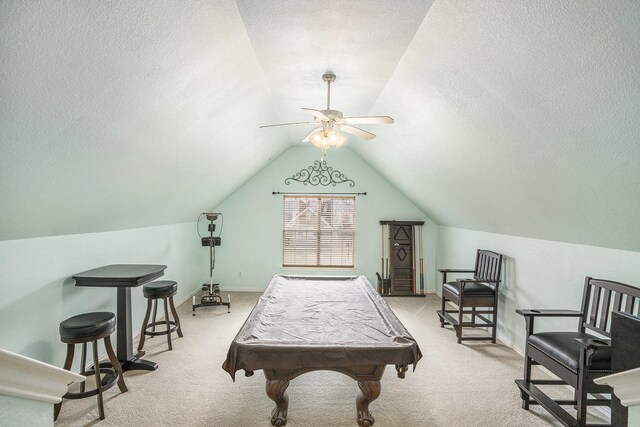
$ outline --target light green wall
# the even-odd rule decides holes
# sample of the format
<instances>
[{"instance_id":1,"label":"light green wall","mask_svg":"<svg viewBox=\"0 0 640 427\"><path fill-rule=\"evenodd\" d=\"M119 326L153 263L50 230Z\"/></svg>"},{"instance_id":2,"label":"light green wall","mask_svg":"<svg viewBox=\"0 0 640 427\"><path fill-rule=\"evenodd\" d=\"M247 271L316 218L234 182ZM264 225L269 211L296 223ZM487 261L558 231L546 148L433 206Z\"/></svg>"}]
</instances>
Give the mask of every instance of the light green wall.
<instances>
[{"instance_id":1,"label":"light green wall","mask_svg":"<svg viewBox=\"0 0 640 427\"><path fill-rule=\"evenodd\" d=\"M640 405L637 405L629 407L628 418L628 425L631 426L639 426L640 424Z\"/></svg>"},{"instance_id":2,"label":"light green wall","mask_svg":"<svg viewBox=\"0 0 640 427\"><path fill-rule=\"evenodd\" d=\"M345 147L328 151L327 164L355 181L356 187L349 187L346 183L328 187L304 185L296 182L286 186L283 180L320 159L321 153L318 148L296 147L289 149L237 190L216 209L224 214L224 226L222 234L222 245L216 250L217 258L214 279L220 282L222 289L263 290L273 275L278 273L301 274L364 274L374 286L377 272L381 270L381 227L378 222L383 219L404 220L425 220L424 237L425 279L427 289L433 289L436 234L435 225L409 200L351 150ZM357 196L356 203L355 269L325 270L282 269L282 195L272 195L272 191L289 192L367 192L367 196Z\"/></svg>"},{"instance_id":3,"label":"light green wall","mask_svg":"<svg viewBox=\"0 0 640 427\"><path fill-rule=\"evenodd\" d=\"M58 327L61 320L79 313L100 310L116 311L116 289L76 287L71 277L75 273L113 263L152 263L169 265L163 278L176 280L180 286L176 301L184 300L207 279L207 251L200 246L194 222L164 226L120 231L0 241L0 284L2 295L0 302L0 344L2 348L58 366L64 362L65 347L59 340ZM380 270L380 219L425 220L424 245L427 289L433 289L436 232L434 224L415 206L348 148L330 151L328 163L356 181L356 187L306 187L300 184L284 186L284 179L320 158L319 149L291 148L252 178L215 209L224 212L223 245L217 249L216 279L220 281L223 289L263 290L273 274L293 271L281 269L282 240L281 236L282 196L272 196L271 191L309 191L367 192L368 196L358 197L356 203L356 231L355 270L329 271L333 274L364 274L375 284L375 272ZM135 335L142 321L146 302L138 289L132 291L132 319ZM293 270L297 273L323 274L328 271Z\"/></svg>"},{"instance_id":4,"label":"light green wall","mask_svg":"<svg viewBox=\"0 0 640 427\"><path fill-rule=\"evenodd\" d=\"M53 417L53 404L47 402L20 398L12 396L0 395L0 425L5 426L18 426L41 427L54 426Z\"/></svg>"},{"instance_id":5,"label":"light green wall","mask_svg":"<svg viewBox=\"0 0 640 427\"><path fill-rule=\"evenodd\" d=\"M584 280L586 276L617 281L640 287L640 252L636 252L519 237L440 226L438 230L438 268L473 268L477 248L492 250L504 255L503 282L500 286L499 324L498 333L499 338L521 350L524 346L525 334L523 318L514 312L518 308L555 308L580 309ZM576 328L576 320L549 320L541 319L536 322L536 328ZM441 277L436 291L440 293Z\"/></svg>"},{"instance_id":6,"label":"light green wall","mask_svg":"<svg viewBox=\"0 0 640 427\"><path fill-rule=\"evenodd\" d=\"M127 263L163 264L168 266L164 278L178 281L178 294L175 301L185 299L197 287L207 271L203 259L203 252L195 230L195 222L175 225L112 232L83 234L5 241L0 241L0 325L0 346L4 349L58 366L63 365L66 346L60 342L58 328L61 321L70 316L84 312L106 310L116 312L116 289L110 288L76 287L71 275L108 264ZM132 290L132 321L134 336L141 325L146 308L146 302L139 287Z\"/></svg>"}]
</instances>

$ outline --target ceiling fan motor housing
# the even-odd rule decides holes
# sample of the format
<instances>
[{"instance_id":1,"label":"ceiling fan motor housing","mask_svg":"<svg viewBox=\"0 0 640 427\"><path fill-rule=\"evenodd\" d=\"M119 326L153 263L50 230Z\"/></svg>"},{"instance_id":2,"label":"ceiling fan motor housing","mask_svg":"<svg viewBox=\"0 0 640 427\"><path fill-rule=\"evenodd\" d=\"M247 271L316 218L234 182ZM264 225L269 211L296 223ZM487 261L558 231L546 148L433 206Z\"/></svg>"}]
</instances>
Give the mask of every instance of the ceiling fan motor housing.
<instances>
[{"instance_id":1,"label":"ceiling fan motor housing","mask_svg":"<svg viewBox=\"0 0 640 427\"><path fill-rule=\"evenodd\" d=\"M330 118L335 119L342 119L343 117L343 113L340 111L336 110L333 110L329 109L331 110L320 110L323 114Z\"/></svg>"}]
</instances>

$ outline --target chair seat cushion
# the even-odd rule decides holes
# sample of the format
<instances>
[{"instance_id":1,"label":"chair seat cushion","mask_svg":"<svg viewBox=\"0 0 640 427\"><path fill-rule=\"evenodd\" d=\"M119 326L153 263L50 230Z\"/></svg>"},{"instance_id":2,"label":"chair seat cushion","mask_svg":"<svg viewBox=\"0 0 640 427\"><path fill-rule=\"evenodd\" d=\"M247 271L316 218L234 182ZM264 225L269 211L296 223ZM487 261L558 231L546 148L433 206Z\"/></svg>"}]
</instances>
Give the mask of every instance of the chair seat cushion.
<instances>
[{"instance_id":1,"label":"chair seat cushion","mask_svg":"<svg viewBox=\"0 0 640 427\"><path fill-rule=\"evenodd\" d=\"M467 283L464 287L464 295L468 295L479 296L483 295L492 296L494 295L494 290L493 286L486 283ZM456 295L456 296L460 296L461 283L457 281L451 281L443 284L443 292L446 288L446 290Z\"/></svg>"},{"instance_id":2,"label":"chair seat cushion","mask_svg":"<svg viewBox=\"0 0 640 427\"><path fill-rule=\"evenodd\" d=\"M578 368L581 346L574 340L577 338L585 338L598 339L598 337L586 333L578 332L543 332L530 335L527 342L530 345L549 356L574 372L578 373ZM589 368L590 371L611 371L611 350L608 346L606 349L601 349L595 352L592 358Z\"/></svg>"},{"instance_id":3,"label":"chair seat cushion","mask_svg":"<svg viewBox=\"0 0 640 427\"><path fill-rule=\"evenodd\" d=\"M65 320L60 323L59 331L62 340L69 339L80 339L85 338L89 339L111 333L115 330L116 318L115 314L110 312L91 312L74 316Z\"/></svg>"},{"instance_id":4,"label":"chair seat cushion","mask_svg":"<svg viewBox=\"0 0 640 427\"><path fill-rule=\"evenodd\" d=\"M143 293L144 297L152 299L169 297L175 295L177 292L177 283L174 281L162 280L164 281L157 281L147 284L143 285Z\"/></svg>"}]
</instances>

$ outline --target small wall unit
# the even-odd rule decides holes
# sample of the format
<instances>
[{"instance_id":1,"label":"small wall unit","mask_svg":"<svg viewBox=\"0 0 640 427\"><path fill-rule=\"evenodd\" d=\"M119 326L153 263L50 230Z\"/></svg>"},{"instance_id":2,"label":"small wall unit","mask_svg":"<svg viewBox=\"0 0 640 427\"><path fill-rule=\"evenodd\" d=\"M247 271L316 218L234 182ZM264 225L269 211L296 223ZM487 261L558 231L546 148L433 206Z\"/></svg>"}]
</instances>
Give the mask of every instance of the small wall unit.
<instances>
[{"instance_id":1,"label":"small wall unit","mask_svg":"<svg viewBox=\"0 0 640 427\"><path fill-rule=\"evenodd\" d=\"M425 292L424 281L424 268L422 236L424 221L409 221L381 220L381 247L382 251L381 264L382 275L378 278L378 290L382 295L399 296L424 296Z\"/></svg>"}]
</instances>

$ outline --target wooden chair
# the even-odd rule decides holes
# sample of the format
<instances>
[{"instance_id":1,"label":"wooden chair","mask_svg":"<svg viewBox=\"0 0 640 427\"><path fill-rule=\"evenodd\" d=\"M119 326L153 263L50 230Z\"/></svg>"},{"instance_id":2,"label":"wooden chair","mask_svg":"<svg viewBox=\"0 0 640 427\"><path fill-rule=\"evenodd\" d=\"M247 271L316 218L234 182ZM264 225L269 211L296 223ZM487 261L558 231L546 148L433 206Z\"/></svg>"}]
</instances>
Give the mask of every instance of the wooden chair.
<instances>
[{"instance_id":1,"label":"wooden chair","mask_svg":"<svg viewBox=\"0 0 640 427\"><path fill-rule=\"evenodd\" d=\"M441 328L447 323L455 328L458 344L463 340L491 340L494 344L496 340L496 334L498 307L499 284L501 280L502 255L486 250L477 250L475 269L471 270L449 269L439 269L443 276L442 293L442 307L437 312L440 318ZM491 328L491 336L462 336L462 329L468 327L486 327ZM462 278L447 282L448 273L473 273L473 279ZM447 302L456 306L456 309L446 309ZM464 315L470 315L471 321L464 321ZM457 314L457 319L453 317L451 313ZM479 324L476 319L482 320Z\"/></svg>"},{"instance_id":2,"label":"wooden chair","mask_svg":"<svg viewBox=\"0 0 640 427\"><path fill-rule=\"evenodd\" d=\"M515 381L521 391L522 407L529 410L529 404L540 404L565 426L585 426L587 405L610 406L610 399L603 395L612 393L609 386L595 384L594 379L611 373L611 359L610 334L611 312L621 312L632 313L637 312L640 299L640 289L625 284L586 277L580 311L570 310L552 310L520 309L515 311L525 317L526 327L526 340L524 374L524 379ZM534 320L539 317L575 317L579 319L579 325L576 332L546 332L534 333ZM569 385L574 388L574 400L554 400L543 392L537 385ZM531 379L531 365L541 365L557 376L559 380L541 380ZM575 418L561 406L570 405L576 408L577 414ZM589 394L598 394L588 399Z\"/></svg>"}]
</instances>

